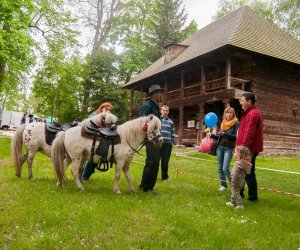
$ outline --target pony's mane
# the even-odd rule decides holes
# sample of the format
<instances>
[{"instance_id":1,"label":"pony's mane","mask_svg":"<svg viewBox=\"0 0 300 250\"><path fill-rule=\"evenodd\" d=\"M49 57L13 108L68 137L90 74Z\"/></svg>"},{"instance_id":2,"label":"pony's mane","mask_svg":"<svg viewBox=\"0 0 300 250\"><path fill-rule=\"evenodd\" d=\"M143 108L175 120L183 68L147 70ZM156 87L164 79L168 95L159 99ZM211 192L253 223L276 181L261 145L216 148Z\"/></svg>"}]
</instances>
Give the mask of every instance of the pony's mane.
<instances>
[{"instance_id":1,"label":"pony's mane","mask_svg":"<svg viewBox=\"0 0 300 250\"><path fill-rule=\"evenodd\" d=\"M140 117L133 120L130 120L118 126L118 133L120 136L122 142L124 140L128 142L131 141L135 141L141 137L145 132L143 130L144 125L146 124L147 118L148 117Z\"/></svg>"},{"instance_id":2,"label":"pony's mane","mask_svg":"<svg viewBox=\"0 0 300 250\"><path fill-rule=\"evenodd\" d=\"M148 129L152 130L156 127L160 128L161 124L159 119L155 116L150 120L149 121L149 116L145 116L143 117L137 118L133 120L128 121L124 123L118 127L118 133L120 136L122 141L124 140L128 142L133 142L138 140L142 140L144 139L145 131L143 131L144 126L148 123Z\"/></svg>"}]
</instances>

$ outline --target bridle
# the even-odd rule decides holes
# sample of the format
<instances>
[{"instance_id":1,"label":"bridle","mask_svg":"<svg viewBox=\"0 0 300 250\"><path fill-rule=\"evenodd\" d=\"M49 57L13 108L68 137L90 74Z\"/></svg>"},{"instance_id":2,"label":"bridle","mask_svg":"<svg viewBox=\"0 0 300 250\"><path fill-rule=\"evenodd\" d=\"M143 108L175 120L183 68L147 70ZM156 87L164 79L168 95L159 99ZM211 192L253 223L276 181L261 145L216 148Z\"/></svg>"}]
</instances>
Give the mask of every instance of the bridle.
<instances>
[{"instance_id":1,"label":"bridle","mask_svg":"<svg viewBox=\"0 0 300 250\"><path fill-rule=\"evenodd\" d=\"M152 121L153 117L154 116L150 115L150 120L146 122L146 123L143 128L143 129L145 133L145 137L142 144L139 149L136 150L136 149L132 147L128 141L127 142L127 143L131 149L131 150L140 155L144 156L146 156L138 152L146 145L147 142L155 142L153 143L158 144L159 138L161 138L161 134L159 133L156 134L153 130L149 133L153 135L152 139L149 139L148 132L148 125L151 119Z\"/></svg>"}]
</instances>

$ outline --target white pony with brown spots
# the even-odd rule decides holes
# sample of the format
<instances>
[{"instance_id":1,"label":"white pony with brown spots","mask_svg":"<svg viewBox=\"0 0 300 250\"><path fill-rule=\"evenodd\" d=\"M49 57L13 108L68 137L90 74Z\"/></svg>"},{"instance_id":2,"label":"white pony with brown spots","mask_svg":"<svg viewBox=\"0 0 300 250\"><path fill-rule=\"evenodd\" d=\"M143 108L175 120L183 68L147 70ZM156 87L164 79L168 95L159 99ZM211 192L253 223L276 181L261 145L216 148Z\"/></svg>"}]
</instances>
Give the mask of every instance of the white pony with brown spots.
<instances>
[{"instance_id":1,"label":"white pony with brown spots","mask_svg":"<svg viewBox=\"0 0 300 250\"><path fill-rule=\"evenodd\" d=\"M135 192L131 176L129 167L135 153L138 148L143 145L145 139L147 139L149 143L154 143L159 145L162 141L161 134L161 123L160 119L152 115L141 117L127 122L117 127L117 132L120 137L120 143L115 145L114 152L115 161L116 165L113 191L118 194L120 194L119 183L122 169L126 177L131 192ZM74 127L65 132L61 132L55 139L52 145L52 158L58 181L57 185L62 187L65 169L63 164L64 156L67 155L67 156L73 164L73 168L71 170L73 177L78 188L82 191L84 190L82 183L81 174L86 160L90 160L92 140L81 136L80 127ZM94 163L99 163L101 159L101 156L95 154L94 159ZM107 159L110 159L112 150L110 145Z\"/></svg>"},{"instance_id":2,"label":"white pony with brown spots","mask_svg":"<svg viewBox=\"0 0 300 250\"><path fill-rule=\"evenodd\" d=\"M28 178L32 180L32 166L33 160L37 152L41 152L51 158L51 145L47 144L45 136L45 128L46 124L43 122L38 122L36 123L32 123L20 125L17 129L12 140L11 145L11 151L14 163L15 170L15 174L17 177L21 177L21 172L23 164L27 161L28 169ZM105 116L101 112L100 114L91 118L85 119L81 124L87 123L91 120L98 124L101 122L106 122L110 123L112 119L116 119L116 116ZM63 165L68 165L71 163L66 160ZM26 149L25 153L22 152L23 144Z\"/></svg>"}]
</instances>

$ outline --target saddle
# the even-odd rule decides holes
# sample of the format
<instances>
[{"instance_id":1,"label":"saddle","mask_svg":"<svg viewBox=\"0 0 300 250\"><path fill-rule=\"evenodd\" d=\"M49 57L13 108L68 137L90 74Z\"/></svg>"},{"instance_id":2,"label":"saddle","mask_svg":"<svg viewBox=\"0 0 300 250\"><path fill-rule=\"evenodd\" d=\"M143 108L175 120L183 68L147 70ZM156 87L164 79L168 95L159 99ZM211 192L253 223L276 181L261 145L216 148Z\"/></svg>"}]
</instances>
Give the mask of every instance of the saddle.
<instances>
[{"instance_id":1,"label":"saddle","mask_svg":"<svg viewBox=\"0 0 300 250\"><path fill-rule=\"evenodd\" d=\"M117 125L115 124L109 124L105 126L99 126L91 120L90 123L85 125L81 130L81 135L86 138L92 139L93 143L91 149L91 160L93 163L93 159L95 154L95 145L96 141L100 141L98 146L96 149L96 154L100 156L101 156L101 162L97 165L96 169L100 171L107 171L109 168L109 164L110 162L110 169L115 161L114 156L114 145L120 143L120 138L117 132ZM107 157L108 155L109 146L112 146L112 153L109 163ZM103 164L103 167L100 166Z\"/></svg>"},{"instance_id":2,"label":"saddle","mask_svg":"<svg viewBox=\"0 0 300 250\"><path fill-rule=\"evenodd\" d=\"M54 120L52 123L45 126L45 135L46 143L49 145L51 145L56 136L57 133L63 131L67 131L69 128L77 126L79 122L77 117L72 123L70 123L62 124Z\"/></svg>"}]
</instances>

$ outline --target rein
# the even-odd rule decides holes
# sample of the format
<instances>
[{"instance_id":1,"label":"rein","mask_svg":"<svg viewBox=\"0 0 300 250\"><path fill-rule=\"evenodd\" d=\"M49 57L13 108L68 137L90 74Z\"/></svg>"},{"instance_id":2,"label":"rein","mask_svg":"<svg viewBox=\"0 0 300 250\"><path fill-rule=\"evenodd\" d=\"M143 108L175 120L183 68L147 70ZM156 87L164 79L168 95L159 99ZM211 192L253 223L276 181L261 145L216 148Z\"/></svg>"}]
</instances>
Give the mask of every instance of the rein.
<instances>
[{"instance_id":1,"label":"rein","mask_svg":"<svg viewBox=\"0 0 300 250\"><path fill-rule=\"evenodd\" d=\"M138 152L143 148L143 147L146 143L144 142L147 140L144 140L143 143L139 149L137 150L130 145L128 141L127 142L127 143L132 150L136 153L142 156L147 156Z\"/></svg>"},{"instance_id":2,"label":"rein","mask_svg":"<svg viewBox=\"0 0 300 250\"><path fill-rule=\"evenodd\" d=\"M145 146L147 141L151 141L149 142L155 141L157 145L158 141L158 138L162 136L160 135L155 135L152 140L148 140L146 137L143 142L143 143L140 148L136 150L136 149L132 147L128 141L126 141L130 148L136 153L142 156L147 156L138 152Z\"/></svg>"}]
</instances>

